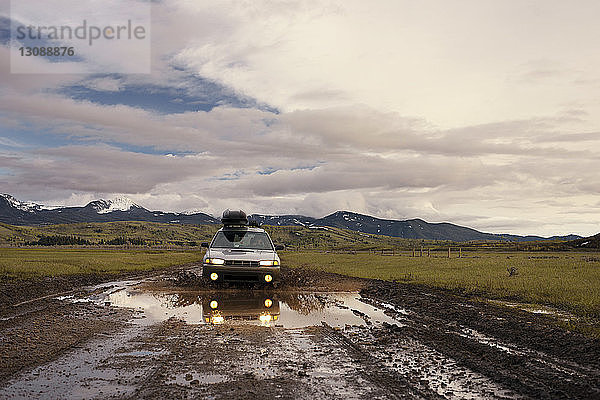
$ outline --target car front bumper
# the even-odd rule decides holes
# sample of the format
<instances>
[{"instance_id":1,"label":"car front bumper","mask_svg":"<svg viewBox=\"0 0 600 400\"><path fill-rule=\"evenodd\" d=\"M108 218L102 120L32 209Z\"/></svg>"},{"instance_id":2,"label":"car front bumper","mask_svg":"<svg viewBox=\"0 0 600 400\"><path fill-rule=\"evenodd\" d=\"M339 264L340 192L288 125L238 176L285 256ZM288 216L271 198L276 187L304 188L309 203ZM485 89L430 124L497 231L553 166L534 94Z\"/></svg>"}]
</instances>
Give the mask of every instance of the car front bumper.
<instances>
[{"instance_id":1,"label":"car front bumper","mask_svg":"<svg viewBox=\"0 0 600 400\"><path fill-rule=\"evenodd\" d=\"M207 264L203 264L202 275L205 279L211 280L210 276L213 273L217 273L218 277L217 282L247 282L266 283L265 278L266 275L271 275L272 278L271 283L279 280L280 274L280 267L250 267L228 266L224 266Z\"/></svg>"}]
</instances>

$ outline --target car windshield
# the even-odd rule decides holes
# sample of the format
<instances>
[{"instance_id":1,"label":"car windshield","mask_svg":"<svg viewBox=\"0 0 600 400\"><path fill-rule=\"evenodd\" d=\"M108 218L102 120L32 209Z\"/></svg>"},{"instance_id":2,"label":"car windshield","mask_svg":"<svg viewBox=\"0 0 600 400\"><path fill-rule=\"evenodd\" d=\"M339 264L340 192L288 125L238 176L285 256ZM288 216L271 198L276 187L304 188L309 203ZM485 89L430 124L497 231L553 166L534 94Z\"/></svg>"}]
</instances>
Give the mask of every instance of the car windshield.
<instances>
[{"instance_id":1,"label":"car windshield","mask_svg":"<svg viewBox=\"0 0 600 400\"><path fill-rule=\"evenodd\" d=\"M260 250L273 250L272 244L267 234L263 232L239 231L219 231L216 235L212 243L211 247L220 248L234 248Z\"/></svg>"}]
</instances>

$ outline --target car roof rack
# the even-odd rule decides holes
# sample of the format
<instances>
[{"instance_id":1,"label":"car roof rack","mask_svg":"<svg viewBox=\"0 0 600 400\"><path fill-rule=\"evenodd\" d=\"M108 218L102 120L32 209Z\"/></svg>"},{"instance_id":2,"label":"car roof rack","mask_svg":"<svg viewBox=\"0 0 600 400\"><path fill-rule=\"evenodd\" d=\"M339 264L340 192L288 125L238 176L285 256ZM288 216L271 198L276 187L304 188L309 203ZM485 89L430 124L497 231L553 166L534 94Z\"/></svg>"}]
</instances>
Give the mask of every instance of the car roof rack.
<instances>
[{"instance_id":1,"label":"car roof rack","mask_svg":"<svg viewBox=\"0 0 600 400\"><path fill-rule=\"evenodd\" d=\"M221 221L225 227L229 228L230 227L248 227L248 220L245 212L241 210L230 210L228 209L223 212L223 217L222 215Z\"/></svg>"}]
</instances>

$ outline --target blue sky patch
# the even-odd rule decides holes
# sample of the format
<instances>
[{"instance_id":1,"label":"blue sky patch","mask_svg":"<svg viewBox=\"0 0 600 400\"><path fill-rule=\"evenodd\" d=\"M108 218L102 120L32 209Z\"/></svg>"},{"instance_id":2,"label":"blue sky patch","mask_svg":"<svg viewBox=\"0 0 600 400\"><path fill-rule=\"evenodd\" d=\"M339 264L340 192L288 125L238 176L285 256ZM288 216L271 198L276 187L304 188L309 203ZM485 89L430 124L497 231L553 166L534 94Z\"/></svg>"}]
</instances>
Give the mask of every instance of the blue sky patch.
<instances>
[{"instance_id":1,"label":"blue sky patch","mask_svg":"<svg viewBox=\"0 0 600 400\"><path fill-rule=\"evenodd\" d=\"M272 167L268 167L262 170L263 171L258 171L258 174L261 175L269 175L274 173L280 170Z\"/></svg>"},{"instance_id":2,"label":"blue sky patch","mask_svg":"<svg viewBox=\"0 0 600 400\"><path fill-rule=\"evenodd\" d=\"M110 74L106 75L91 75L87 77L78 84L61 88L57 93L78 100L84 100L103 105L122 105L149 110L163 114L168 114L201 111L209 111L216 107L223 106L228 106L236 108L257 108L274 112L275 110L269 106L260 104L253 99L236 94L230 89L206 79L190 75L186 77L185 85L181 87L150 84L128 83L126 76L118 74ZM118 90L103 90L99 88L90 87L90 83L103 78L114 80L120 84Z\"/></svg>"}]
</instances>

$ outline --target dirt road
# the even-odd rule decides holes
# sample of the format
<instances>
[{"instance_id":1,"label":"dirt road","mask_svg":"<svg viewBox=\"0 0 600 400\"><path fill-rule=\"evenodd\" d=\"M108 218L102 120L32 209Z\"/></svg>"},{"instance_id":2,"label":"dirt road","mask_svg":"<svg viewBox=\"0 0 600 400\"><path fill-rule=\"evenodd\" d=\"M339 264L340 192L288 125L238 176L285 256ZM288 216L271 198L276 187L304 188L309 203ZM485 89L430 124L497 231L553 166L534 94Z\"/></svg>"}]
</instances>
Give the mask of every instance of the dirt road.
<instances>
[{"instance_id":1,"label":"dirt road","mask_svg":"<svg viewBox=\"0 0 600 400\"><path fill-rule=\"evenodd\" d=\"M212 288L201 285L192 272L180 272L70 289L58 296L48 296L50 288L41 297L2 305L0 323L0 398L310 398L366 398L373 399L408 398L576 398L585 399L600 398L600 342L557 327L552 316L474 300L451 292L389 282L359 280L321 273L317 274L299 270L284 270L282 286L276 290L238 288Z\"/></svg>"}]
</instances>

